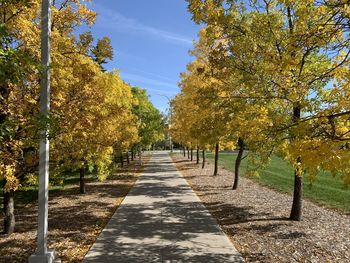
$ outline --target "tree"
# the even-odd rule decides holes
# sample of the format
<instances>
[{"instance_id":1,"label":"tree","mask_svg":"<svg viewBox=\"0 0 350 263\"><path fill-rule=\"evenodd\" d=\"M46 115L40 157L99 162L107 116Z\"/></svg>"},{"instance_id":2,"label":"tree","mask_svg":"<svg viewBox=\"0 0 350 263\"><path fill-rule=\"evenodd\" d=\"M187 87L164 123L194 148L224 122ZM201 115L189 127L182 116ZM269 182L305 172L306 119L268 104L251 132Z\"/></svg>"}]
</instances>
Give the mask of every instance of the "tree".
<instances>
[{"instance_id":1,"label":"tree","mask_svg":"<svg viewBox=\"0 0 350 263\"><path fill-rule=\"evenodd\" d=\"M145 89L143 89L136 87L132 87L132 93L135 101L132 112L137 118L139 126L139 130L138 135L140 140L137 144L133 145L133 149L150 149L153 144L160 140L164 139L164 128L165 130L164 118L157 108L156 109L150 101Z\"/></svg>"},{"instance_id":2,"label":"tree","mask_svg":"<svg viewBox=\"0 0 350 263\"><path fill-rule=\"evenodd\" d=\"M11 234L14 230L15 225L14 204L14 195L20 184L20 180L26 172L30 171L34 168L29 161L35 153L33 143L30 139L23 140L24 137L33 136L33 132L28 129L34 121L34 117L24 118L32 109L31 90L27 88L32 84L34 79L31 77L38 68L38 61L34 53L26 47L22 47L20 42L18 42L18 32L14 31L14 23L34 5L30 2L22 1L18 0L9 2L5 1L0 2L0 11L2 19L0 27L0 178L3 182L4 230L5 234ZM22 81L26 78L27 82Z\"/></svg>"},{"instance_id":3,"label":"tree","mask_svg":"<svg viewBox=\"0 0 350 263\"><path fill-rule=\"evenodd\" d=\"M301 215L302 177L306 170L314 176L317 170L317 166L326 168L327 161L323 159L316 162L314 146L318 147L321 141L328 144L332 141L335 155L344 153L339 137L346 140L347 129L344 121L349 115L344 107L333 107L339 101L335 92L345 88L337 81L338 74L346 68L349 52L347 41L344 37L347 28L343 26L346 22L345 7L340 1L326 1L317 4L313 1L255 1L247 3L237 3L233 1L191 0L188 6L195 22L207 24L207 38L211 39L211 45L215 47L207 51L211 65L224 64L231 72L231 77L227 83L228 99L239 99L267 113L264 118L265 126L259 125L261 136L267 138L267 144L263 143L262 151L256 147L258 158L263 160L276 149L295 167L295 178L294 197L290 219L300 221ZM249 136L245 136L244 141L249 144L249 149L255 145L248 143L255 141ZM249 122L247 127L255 127L256 120ZM327 85L332 81L336 86L329 89ZM344 178L348 178L347 171L342 171ZM248 111L244 111L244 118L250 110L248 106ZM340 124L338 132L335 123ZM311 128L318 127L317 132Z\"/></svg>"},{"instance_id":4,"label":"tree","mask_svg":"<svg viewBox=\"0 0 350 263\"><path fill-rule=\"evenodd\" d=\"M49 128L52 151L52 174L69 169L79 171L81 176L80 192L85 192L84 176L87 170L96 172L99 179L103 180L111 170L113 149L118 143L127 148L139 141L137 119L132 110L134 102L130 86L124 83L116 71L106 72L100 66L113 56L109 38L98 40L95 47L93 36L88 32L77 35L75 30L78 25L92 26L97 15L78 0L57 1L52 8L53 17L51 46L52 60L52 91L51 112L49 118L38 115L39 78L40 28L38 17L41 1L37 0L27 1L0 1L0 12L3 20L0 29L1 44L0 49L1 70L0 75L0 178L3 182L5 218L4 219L5 233L10 234L14 231L15 222L14 211L14 195L16 190L25 183L24 176L38 170L38 144L39 132L44 126Z\"/></svg>"}]
</instances>

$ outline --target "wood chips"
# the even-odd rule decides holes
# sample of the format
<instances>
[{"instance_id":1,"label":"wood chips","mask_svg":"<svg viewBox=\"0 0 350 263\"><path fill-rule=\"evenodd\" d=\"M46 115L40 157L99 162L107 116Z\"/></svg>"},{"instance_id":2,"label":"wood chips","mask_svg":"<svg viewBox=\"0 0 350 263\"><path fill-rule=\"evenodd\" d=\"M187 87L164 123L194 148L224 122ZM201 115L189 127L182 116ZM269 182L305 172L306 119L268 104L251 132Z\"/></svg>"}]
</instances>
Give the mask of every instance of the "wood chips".
<instances>
[{"instance_id":1,"label":"wood chips","mask_svg":"<svg viewBox=\"0 0 350 263\"><path fill-rule=\"evenodd\" d=\"M103 182L91 182L86 184L86 194L83 195L79 194L79 185L78 185L50 194L49 207L49 248L55 249L62 262L81 262L91 246L108 221L136 181L138 173L143 169L136 161L119 171L107 180ZM24 207L15 209L16 217L16 232L8 237L0 235L0 263L26 262L29 256L34 253L36 246L37 216L37 204L30 203ZM142 161L145 163L149 160L149 156L145 156ZM2 214L0 214L0 221L3 221ZM2 224L0 228L0 234L2 231Z\"/></svg>"},{"instance_id":2,"label":"wood chips","mask_svg":"<svg viewBox=\"0 0 350 263\"><path fill-rule=\"evenodd\" d=\"M303 219L299 222L293 222L288 220L292 202L292 196L272 190L246 178L240 178L239 190L231 190L233 179L233 173L219 168L219 176L213 177L213 165L209 165L204 169L179 155L174 155L173 159L176 165L213 216L218 222L247 262L308 262L313 263L332 262L339 262L343 263L350 262L350 215L324 208L309 201L303 201Z\"/></svg>"}]
</instances>

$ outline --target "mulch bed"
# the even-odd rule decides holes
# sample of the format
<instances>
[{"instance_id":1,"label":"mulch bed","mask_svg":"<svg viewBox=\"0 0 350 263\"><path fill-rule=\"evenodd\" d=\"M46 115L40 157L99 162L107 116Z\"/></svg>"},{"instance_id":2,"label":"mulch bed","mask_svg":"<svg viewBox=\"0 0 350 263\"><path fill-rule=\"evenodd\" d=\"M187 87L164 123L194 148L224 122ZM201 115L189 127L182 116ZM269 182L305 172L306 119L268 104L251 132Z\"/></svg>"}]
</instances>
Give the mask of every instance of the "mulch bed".
<instances>
[{"instance_id":1,"label":"mulch bed","mask_svg":"<svg viewBox=\"0 0 350 263\"><path fill-rule=\"evenodd\" d=\"M122 201L134 184L143 166L140 166L136 160L103 182L93 182L87 183L86 188L87 192L83 195L79 194L79 185L75 185L66 189L50 194L49 207L49 248L55 249L59 256L62 262L81 262L85 255ZM0 234L0 263L27 262L28 257L33 254L36 248L37 214L37 203L31 203L22 208L16 209L16 232L8 237ZM144 164L148 161L150 157L145 155L142 160ZM0 212L0 222L4 221Z\"/></svg>"},{"instance_id":2,"label":"mulch bed","mask_svg":"<svg viewBox=\"0 0 350 263\"><path fill-rule=\"evenodd\" d=\"M292 199L291 195L278 192L263 186L243 176L240 180L239 190L231 190L233 178L232 172L219 168L219 176L212 177L213 165L207 165L204 170L193 162L192 163L178 154L172 157L177 167L181 172L224 231L230 238L237 249L242 255L246 262L309 262L313 263L332 262L350 262L350 215L330 209L324 208L309 201L303 201L303 219L299 222L293 222L288 220Z\"/></svg>"}]
</instances>

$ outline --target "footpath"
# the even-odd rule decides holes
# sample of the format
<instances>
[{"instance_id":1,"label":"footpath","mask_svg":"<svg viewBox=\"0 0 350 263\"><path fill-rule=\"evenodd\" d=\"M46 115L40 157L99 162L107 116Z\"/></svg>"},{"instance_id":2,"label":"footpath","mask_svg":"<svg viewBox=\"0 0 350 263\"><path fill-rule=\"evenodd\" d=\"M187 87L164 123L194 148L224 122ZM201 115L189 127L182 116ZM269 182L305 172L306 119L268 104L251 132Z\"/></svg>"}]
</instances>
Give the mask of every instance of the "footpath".
<instances>
[{"instance_id":1,"label":"footpath","mask_svg":"<svg viewBox=\"0 0 350 263\"><path fill-rule=\"evenodd\" d=\"M177 169L169 156L167 152L155 152L140 177L87 254L83 262L88 263L116 262L135 263L162 262L166 263L175 262L197 262L210 263L243 262L242 258L228 238L222 231L215 221Z\"/></svg>"}]
</instances>

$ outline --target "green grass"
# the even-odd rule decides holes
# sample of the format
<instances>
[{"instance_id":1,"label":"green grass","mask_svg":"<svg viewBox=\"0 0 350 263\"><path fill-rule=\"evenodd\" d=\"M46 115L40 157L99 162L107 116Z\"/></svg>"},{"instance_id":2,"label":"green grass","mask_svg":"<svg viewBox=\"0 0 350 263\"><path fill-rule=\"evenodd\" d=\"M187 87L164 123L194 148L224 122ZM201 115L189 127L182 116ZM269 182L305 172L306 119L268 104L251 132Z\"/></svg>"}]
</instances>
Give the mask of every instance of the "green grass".
<instances>
[{"instance_id":1,"label":"green grass","mask_svg":"<svg viewBox=\"0 0 350 263\"><path fill-rule=\"evenodd\" d=\"M16 208L22 207L28 204L37 200L38 198L38 190L37 186L27 186L25 187L20 187L20 189L16 191L15 196L15 204ZM63 183L51 185L49 190L51 194L77 185L79 182L79 172L68 172L61 175L59 179L59 177L55 177L55 181L60 181ZM0 190L0 210L4 209L3 208L3 189L1 186ZM88 182L95 179L93 175L90 174L85 176L85 181ZM1 185L3 184L1 180L0 182Z\"/></svg>"},{"instance_id":2,"label":"green grass","mask_svg":"<svg viewBox=\"0 0 350 263\"><path fill-rule=\"evenodd\" d=\"M305 177L303 191L304 189L304 197L317 203L327 207L339 209L346 212L350 212L350 188L346 188L340 178L331 176L329 173L321 172L317 177L316 181L312 185L308 182L307 177ZM282 192L293 193L294 174L293 169L287 162L277 156L273 156L270 163L264 170L260 171L260 177L248 177L261 184ZM220 153L219 158L219 165L228 170L234 173L234 164L236 155L232 153ZM245 158L241 165L241 173L243 176L247 168L247 162ZM208 152L208 161L213 163L214 159L214 154Z\"/></svg>"}]
</instances>

